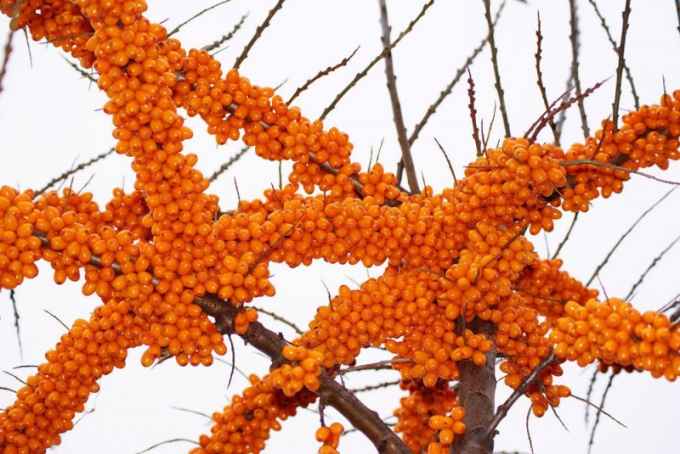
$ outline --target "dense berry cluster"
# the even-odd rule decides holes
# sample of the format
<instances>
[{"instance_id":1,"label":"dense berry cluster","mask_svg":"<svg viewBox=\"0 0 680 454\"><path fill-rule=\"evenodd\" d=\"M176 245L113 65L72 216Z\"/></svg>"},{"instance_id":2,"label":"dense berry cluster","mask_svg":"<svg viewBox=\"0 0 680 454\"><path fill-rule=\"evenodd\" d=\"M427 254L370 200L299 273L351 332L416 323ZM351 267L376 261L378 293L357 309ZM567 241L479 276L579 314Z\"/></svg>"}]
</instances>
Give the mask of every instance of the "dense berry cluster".
<instances>
[{"instance_id":1,"label":"dense berry cluster","mask_svg":"<svg viewBox=\"0 0 680 454\"><path fill-rule=\"evenodd\" d=\"M600 359L606 365L616 364L623 367L632 366L636 369L648 371L655 377L664 377L673 382L680 373L680 331L677 326L673 326L666 315L650 311L641 314L627 302L614 298L601 301L590 299L582 305L572 301L565 305L565 315L558 319L549 338L555 345L555 356L573 361L577 361L581 367Z\"/></svg>"},{"instance_id":2,"label":"dense berry cluster","mask_svg":"<svg viewBox=\"0 0 680 454\"><path fill-rule=\"evenodd\" d=\"M191 454L224 453L259 453L265 446L265 441L269 438L271 430L278 431L281 427L279 420L284 420L296 414L298 408L305 408L316 399L316 395L308 390L303 390L291 397L284 395L282 391L274 387L269 376L261 378L253 374L249 378L251 386L245 389L242 394L233 396L231 404L225 407L222 413L213 413L215 424L211 429L211 435L202 435L199 440L200 447L192 450Z\"/></svg>"},{"instance_id":3,"label":"dense berry cluster","mask_svg":"<svg viewBox=\"0 0 680 454\"><path fill-rule=\"evenodd\" d=\"M401 381L401 388L408 391L408 395L400 399L400 406L393 412L398 419L395 429L402 437L412 452L422 452L430 447L435 453L438 446L441 452L441 443L447 442L452 443L454 435L453 430L455 424L457 432L464 433L465 427L461 422L465 411L461 412L462 408L457 406L458 402L455 392L451 389L449 381L441 380L432 386L424 386L421 381ZM437 437L444 431L444 441Z\"/></svg>"},{"instance_id":4,"label":"dense berry cluster","mask_svg":"<svg viewBox=\"0 0 680 454\"><path fill-rule=\"evenodd\" d=\"M245 304L276 292L269 275L271 264L310 265L314 260L385 267L383 273L353 289L343 285L327 305L320 306L307 331L281 352L285 360L263 379L251 375L251 385L215 418L211 436L202 436L196 452L260 452L272 428L315 399L322 371L353 364L363 347L384 346L391 354L410 397L402 399L396 428L414 451L440 452L465 432L464 409L458 406L449 381L458 380L461 362L482 365L495 353L505 358L500 367L507 385L516 389L553 349L558 361L548 365L527 388L535 416L571 394L567 386L553 384L564 360L637 368L673 380L680 372L680 334L661 313L638 314L628 303L614 299L597 303L596 294L565 273L560 260L541 260L525 233L550 232L563 211L587 211L591 199L620 192L631 171L654 165L664 169L679 157L680 91L624 116L618 130L609 122L591 138L566 150L520 138L507 138L466 167L465 178L438 194L428 186L419 194L407 194L396 187L396 178L379 164L364 172L351 158L353 146L347 134L304 117L297 107L289 106L270 88L256 86L233 69L224 73L215 57L202 50L187 50L161 26L145 19L145 0L0 1L0 11L13 17L13 27L28 27L34 39L47 38L98 72L98 87L108 96L103 111L112 117L117 152L130 158L136 179L131 193L117 189L102 211L89 193L49 192L39 197L4 186L0 190L0 286L11 290L37 274L37 260L50 262L56 283L83 280L82 293L99 297L102 302L88 321L77 321L0 416L0 446L4 452L40 452L57 443L102 376L123 365L129 348L145 345L142 362L146 366L170 355L181 365L211 365L214 354L225 354L224 333L247 334L259 315ZM262 199L242 200L235 211L219 214L217 197L208 193L209 182L196 167L198 156L183 152L183 142L193 137L178 109L202 119L219 144L240 138L263 159L294 161L287 186L264 190ZM206 297L238 311L222 333L205 311ZM324 452L335 452L343 427L337 423L316 432ZM492 332L476 332L471 328L479 319L493 325Z\"/></svg>"}]
</instances>

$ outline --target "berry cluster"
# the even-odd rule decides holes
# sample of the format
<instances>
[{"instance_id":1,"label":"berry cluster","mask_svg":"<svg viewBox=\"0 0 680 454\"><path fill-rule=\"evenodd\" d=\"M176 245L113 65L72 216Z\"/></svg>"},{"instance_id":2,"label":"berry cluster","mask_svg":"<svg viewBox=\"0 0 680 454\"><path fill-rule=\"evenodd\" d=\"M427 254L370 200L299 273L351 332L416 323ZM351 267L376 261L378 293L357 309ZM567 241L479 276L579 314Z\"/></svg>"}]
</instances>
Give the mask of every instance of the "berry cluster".
<instances>
[{"instance_id":1,"label":"berry cluster","mask_svg":"<svg viewBox=\"0 0 680 454\"><path fill-rule=\"evenodd\" d=\"M340 436L344 433L344 427L339 423L335 422L328 426L323 426L317 429L315 436L316 440L323 443L318 452L320 454L338 454L337 449L339 445Z\"/></svg>"},{"instance_id":2,"label":"berry cluster","mask_svg":"<svg viewBox=\"0 0 680 454\"><path fill-rule=\"evenodd\" d=\"M250 386L243 391L242 396L237 395L233 396L231 404L225 407L222 413L216 413L212 415L215 424L211 429L211 435L202 435L199 439L200 447L191 450L191 454L226 453L259 453L265 446L265 441L269 438L271 430L277 431L281 429L281 425L279 421L295 415L298 408L305 408L316 399L316 395L309 391L303 390L291 397L284 395L282 391L274 387L269 376L265 376L261 379L254 374L249 376Z\"/></svg>"},{"instance_id":3,"label":"berry cluster","mask_svg":"<svg viewBox=\"0 0 680 454\"><path fill-rule=\"evenodd\" d=\"M565 314L557 320L555 326L550 334L550 339L555 345L555 356L576 362L583 367L599 359L606 365L616 364L622 367L632 366L638 370L649 371L654 378L663 377L673 382L680 373L680 331L677 326L672 326L667 316L660 313L649 311L642 314L632 307L630 303L614 298L610 298L604 301L590 299L583 305L570 301L565 306Z\"/></svg>"},{"instance_id":4,"label":"berry cluster","mask_svg":"<svg viewBox=\"0 0 680 454\"><path fill-rule=\"evenodd\" d=\"M455 392L451 389L448 381L440 380L433 386L424 386L421 381L401 381L401 388L408 391L408 396L400 399L400 407L393 411L398 420L394 430L401 434L403 439L412 452L422 452L427 449L431 449L436 453L438 448L442 452L442 443L452 443L454 436L454 426L456 433L462 434L465 430L465 425L461 422L465 411L459 406ZM444 431L444 440L440 437Z\"/></svg>"},{"instance_id":5,"label":"berry cluster","mask_svg":"<svg viewBox=\"0 0 680 454\"><path fill-rule=\"evenodd\" d=\"M397 428L412 449L437 452L464 432L463 411L448 383L459 378L459 363L483 364L494 350L507 359L500 365L507 385L516 389L553 349L557 359L637 368L673 380L680 371L680 334L661 313L640 314L622 300L595 301L596 294L561 270L561 261L541 260L524 233L550 232L563 211L587 211L591 200L620 191L631 172L653 165L664 169L680 156L680 91L624 116L620 130L609 122L591 138L566 150L520 138L507 138L466 167L465 178L436 195L430 186L412 196L398 189L395 176L378 164L365 172L351 159L352 145L346 133L305 118L297 107L287 106L272 89L256 86L233 69L224 74L218 61L204 50L187 50L160 25L147 21L145 0L33 0L20 2L0 0L0 11L13 17L14 27L28 27L36 40L46 37L99 73L98 86L108 98L103 110L112 117L117 152L130 158L135 175L134 191L128 194L117 188L102 212L89 193L49 192L34 200L32 191L22 193L5 186L0 189L0 286L11 290L37 274L37 260L49 261L57 283L84 278L82 292L103 300L89 321L77 321L0 417L0 446L4 452L43 450L58 443L101 376L124 364L128 348L145 345L142 362L146 367L169 355L181 365L211 365L214 355L227 352L222 335L204 310L205 297L236 308L232 330L246 337L258 314L245 304L276 292L270 277L270 264L310 265L314 260L385 267L383 274L364 282L355 291L343 285L327 305L319 307L306 332L282 351L286 361L264 378L251 377L251 385L216 417L211 437L203 436L196 452L259 452L273 428L314 399L322 370L353 364L363 347L383 346L395 356L394 366L411 395L402 400ZM206 192L210 183L196 168L198 156L183 152L183 142L193 137L178 109L202 119L219 144L240 138L263 159L294 161L287 186L264 191L262 200L243 200L236 211L219 214L217 197ZM548 365L527 390L537 417L571 393L566 386L552 384L561 371L558 362ZM342 428L320 428L321 450L335 451ZM494 334L473 332L474 320L491 321Z\"/></svg>"}]
</instances>

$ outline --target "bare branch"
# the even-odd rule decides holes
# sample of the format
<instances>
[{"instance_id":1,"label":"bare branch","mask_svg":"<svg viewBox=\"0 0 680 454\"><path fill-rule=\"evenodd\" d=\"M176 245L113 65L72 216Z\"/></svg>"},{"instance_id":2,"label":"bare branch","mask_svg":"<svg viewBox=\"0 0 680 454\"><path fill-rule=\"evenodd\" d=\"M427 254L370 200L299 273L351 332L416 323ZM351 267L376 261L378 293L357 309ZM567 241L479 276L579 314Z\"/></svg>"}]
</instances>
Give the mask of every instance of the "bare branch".
<instances>
[{"instance_id":1,"label":"bare branch","mask_svg":"<svg viewBox=\"0 0 680 454\"><path fill-rule=\"evenodd\" d=\"M287 102L289 106L293 101L296 98L303 92L309 88L312 84L321 78L331 73L341 67L346 66L348 62L352 59L358 50L359 50L360 46L357 46L351 54L347 57L343 58L343 60L335 65L328 67L324 70L320 71L313 77L308 80L300 87L299 87Z\"/></svg>"},{"instance_id":2,"label":"bare branch","mask_svg":"<svg viewBox=\"0 0 680 454\"><path fill-rule=\"evenodd\" d=\"M542 360L532 371L532 372L523 379L520 384L513 392L504 403L499 406L490 422L488 426L484 428L482 435L486 437L492 436L496 428L502 420L502 419L506 417L509 410L519 398L521 396L525 394L530 384L535 381L543 370L554 361L555 357L554 352L552 352Z\"/></svg>"},{"instance_id":3,"label":"bare branch","mask_svg":"<svg viewBox=\"0 0 680 454\"><path fill-rule=\"evenodd\" d=\"M644 279L651 270L676 243L680 240L680 236L678 236L656 257L655 257L651 263L643 273L638 280L633 286L629 292L625 299L628 300L633 294L637 288L643 281Z\"/></svg>"},{"instance_id":4,"label":"bare branch","mask_svg":"<svg viewBox=\"0 0 680 454\"><path fill-rule=\"evenodd\" d=\"M620 44L617 50L618 56L618 65L616 73L615 98L612 106L613 110L612 115L612 119L615 130L618 129L618 115L621 92L621 83L623 70L625 63L625 48L627 33L629 25L629 19L631 10L630 5L630 0L626 0L625 6L622 15L623 20L622 25Z\"/></svg>"},{"instance_id":5,"label":"bare branch","mask_svg":"<svg viewBox=\"0 0 680 454\"><path fill-rule=\"evenodd\" d=\"M385 64L385 71L387 82L387 86L391 101L394 123L396 128L398 140L402 154L401 160L405 169L411 194L420 192L414 164L407 136L396 84L396 76L394 72L392 53L390 49L390 28L388 20L386 2L385 0L379 0L382 32L382 40L383 48L387 49L384 56Z\"/></svg>"},{"instance_id":6,"label":"bare branch","mask_svg":"<svg viewBox=\"0 0 680 454\"><path fill-rule=\"evenodd\" d=\"M269 25L274 16L282 7L285 0L279 0L273 8L269 12L263 23L257 28L255 33L249 42L245 47L242 52L236 60L233 66L234 69L238 69L243 61L247 58L248 53L255 43L261 36L264 31Z\"/></svg>"},{"instance_id":7,"label":"bare branch","mask_svg":"<svg viewBox=\"0 0 680 454\"><path fill-rule=\"evenodd\" d=\"M606 265L613 254L623 241L644 218L648 214L672 193L678 187L673 187L657 201L641 214L629 228L621 235L617 241L607 254L602 262L597 267L585 285L589 286L605 265Z\"/></svg>"},{"instance_id":8,"label":"bare branch","mask_svg":"<svg viewBox=\"0 0 680 454\"><path fill-rule=\"evenodd\" d=\"M214 181L232 165L240 159L250 148L248 147L243 147L240 151L233 156L225 163L220 166L220 168L215 171L208 179L211 183Z\"/></svg>"},{"instance_id":9,"label":"bare branch","mask_svg":"<svg viewBox=\"0 0 680 454\"><path fill-rule=\"evenodd\" d=\"M572 53L571 78L574 84L576 95L578 99L578 105L581 121L581 125L583 133L586 138L590 136L590 132L587 122L587 118L583 99L581 96L582 92L581 83L579 75L579 33L576 0L569 0L570 8L570 38Z\"/></svg>"},{"instance_id":10,"label":"bare branch","mask_svg":"<svg viewBox=\"0 0 680 454\"><path fill-rule=\"evenodd\" d=\"M7 41L4 47L4 54L2 64L0 68L0 94L4 89L2 84L5 74L6 76L9 60L13 49L12 42L14 34L14 30L11 30L8 36Z\"/></svg>"},{"instance_id":11,"label":"bare branch","mask_svg":"<svg viewBox=\"0 0 680 454\"><path fill-rule=\"evenodd\" d=\"M485 15L489 31L488 39L490 44L493 69L494 69L495 85L499 99L499 107L500 109L505 131L505 136L510 138L511 134L507 110L505 102L498 62L498 51L496 46L494 34L495 30L495 25L491 17L490 0L483 0L485 8Z\"/></svg>"},{"instance_id":12,"label":"bare branch","mask_svg":"<svg viewBox=\"0 0 680 454\"><path fill-rule=\"evenodd\" d=\"M597 15L600 20L602 27L606 34L609 41L617 55L619 54L619 51L617 43L614 40L604 17L601 13L597 5L594 0L588 0L593 7ZM637 93L632 75L629 67L624 60L623 65L624 69L626 73L626 77L629 83L634 101L635 106L636 110L639 109L639 98Z\"/></svg>"},{"instance_id":13,"label":"bare branch","mask_svg":"<svg viewBox=\"0 0 680 454\"><path fill-rule=\"evenodd\" d=\"M204 9L193 16L181 23L166 35L169 37L173 35L178 32L181 28L197 18L217 7L224 4L229 2L231 0L224 0L211 6Z\"/></svg>"},{"instance_id":14,"label":"bare branch","mask_svg":"<svg viewBox=\"0 0 680 454\"><path fill-rule=\"evenodd\" d=\"M435 137L434 139L442 153L446 161L453 178L454 182L454 184L457 184L457 180L456 175L451 162L448 157L444 149L437 139Z\"/></svg>"},{"instance_id":15,"label":"bare branch","mask_svg":"<svg viewBox=\"0 0 680 454\"><path fill-rule=\"evenodd\" d=\"M563 247L567 242L574 227L578 219L578 217L579 213L577 212L572 219L572 221L568 230L565 236L558 246L555 252L552 256L551 258L554 259L558 257Z\"/></svg>"},{"instance_id":16,"label":"bare branch","mask_svg":"<svg viewBox=\"0 0 680 454\"><path fill-rule=\"evenodd\" d=\"M86 168L98 161L110 155L115 151L112 147L111 149L107 151L96 156L88 161L81 164L65 172L59 176L54 178L50 181L43 187L39 189L34 192L34 198L37 197L49 189L49 188L58 183L64 181L69 177L73 175L77 172Z\"/></svg>"},{"instance_id":17,"label":"bare branch","mask_svg":"<svg viewBox=\"0 0 680 454\"><path fill-rule=\"evenodd\" d=\"M380 54L373 59L361 72L357 73L353 80L341 91L336 96L329 106L326 107L322 113L319 119L323 121L326 117L336 106L349 90L354 87L359 80L366 76L372 67L385 57L386 53L394 49L403 38L408 35L419 20L423 17L425 13L434 2L436 0L431 0L424 5L420 12L409 24L404 31L400 34L396 40L392 42L389 48L382 50Z\"/></svg>"},{"instance_id":18,"label":"bare branch","mask_svg":"<svg viewBox=\"0 0 680 454\"><path fill-rule=\"evenodd\" d=\"M470 111L470 119L471 117L473 131L472 136L474 140L476 147L476 156L480 157L484 154L481 146L480 135L479 129L477 125L476 113L475 104L474 105L475 99L474 82L469 67L468 69L468 92L469 102L468 106Z\"/></svg>"},{"instance_id":19,"label":"bare branch","mask_svg":"<svg viewBox=\"0 0 680 454\"><path fill-rule=\"evenodd\" d=\"M239 22L235 24L231 31L227 34L216 40L212 43L203 47L202 46L202 50L209 52L215 49L221 45L225 42L231 39L238 31L242 26L248 16L248 12L241 17Z\"/></svg>"},{"instance_id":20,"label":"bare branch","mask_svg":"<svg viewBox=\"0 0 680 454\"><path fill-rule=\"evenodd\" d=\"M488 34L468 57L463 66L460 67L451 81L440 94L436 101L430 106L421 120L415 127L409 138L409 144L412 145L417 139L421 130L425 127L429 119L435 112L438 107L451 92L460 79L481 52L488 42ZM506 4L504 0L496 14L494 20L494 25L496 25Z\"/></svg>"},{"instance_id":21,"label":"bare branch","mask_svg":"<svg viewBox=\"0 0 680 454\"><path fill-rule=\"evenodd\" d=\"M542 52L542 43L543 37L541 27L540 13L537 12L537 29L536 33L537 39L537 50L535 54L537 77L537 83L539 88L546 112L550 111L550 104L548 100L547 93L543 80L543 76L541 68ZM559 135L554 118L550 118L548 123L553 133L555 145L559 145Z\"/></svg>"}]
</instances>

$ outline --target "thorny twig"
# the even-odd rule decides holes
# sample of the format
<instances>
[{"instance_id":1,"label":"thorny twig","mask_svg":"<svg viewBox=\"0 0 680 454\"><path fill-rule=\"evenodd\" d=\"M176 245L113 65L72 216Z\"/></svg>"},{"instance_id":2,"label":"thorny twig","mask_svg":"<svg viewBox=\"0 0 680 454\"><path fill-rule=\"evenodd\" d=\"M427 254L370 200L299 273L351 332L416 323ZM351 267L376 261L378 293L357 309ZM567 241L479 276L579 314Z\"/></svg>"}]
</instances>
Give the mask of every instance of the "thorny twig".
<instances>
[{"instance_id":1,"label":"thorny twig","mask_svg":"<svg viewBox=\"0 0 680 454\"><path fill-rule=\"evenodd\" d=\"M372 67L385 57L386 53L394 49L403 38L410 33L416 24L424 15L427 10L433 5L435 0L431 0L424 5L420 12L390 45L390 47L381 51L364 69L355 75L355 76L345 88L338 93L334 99L324 110L319 118L322 122L330 112L335 108L338 103L356 84L359 80L366 76Z\"/></svg>"},{"instance_id":2,"label":"thorny twig","mask_svg":"<svg viewBox=\"0 0 680 454\"><path fill-rule=\"evenodd\" d=\"M43 187L39 189L34 192L34 199L40 195L49 189L49 188L58 183L64 181L69 177L73 175L77 172L84 169L98 161L108 156L114 152L113 147L107 151L96 156L88 161L81 164L63 173L59 176L54 178L50 181Z\"/></svg>"},{"instance_id":3,"label":"thorny twig","mask_svg":"<svg viewBox=\"0 0 680 454\"><path fill-rule=\"evenodd\" d=\"M632 287L625 299L628 300L633 294L637 288L643 281L644 279L651 270L676 243L680 240L680 236L678 236L656 257L655 257L651 263L643 273L638 280Z\"/></svg>"},{"instance_id":4,"label":"thorny twig","mask_svg":"<svg viewBox=\"0 0 680 454\"><path fill-rule=\"evenodd\" d=\"M589 286L605 265L606 265L613 254L623 241L634 229L647 215L673 192L674 192L677 186L672 188L640 215L630 227L621 235L617 241L607 254L601 263L597 267L589 279L586 283L586 286Z\"/></svg>"},{"instance_id":5,"label":"thorny twig","mask_svg":"<svg viewBox=\"0 0 680 454\"><path fill-rule=\"evenodd\" d=\"M240 29L248 16L248 13L245 13L241 18L238 23L235 24L231 31L227 34L216 40L212 43L203 47L202 46L202 50L209 52L215 49L221 45L225 42L231 39Z\"/></svg>"},{"instance_id":6,"label":"thorny twig","mask_svg":"<svg viewBox=\"0 0 680 454\"><path fill-rule=\"evenodd\" d=\"M181 23L166 35L169 37L173 35L178 32L181 28L197 18L217 7L222 5L231 1L232 0L224 0L202 10L193 16Z\"/></svg>"},{"instance_id":7,"label":"thorny twig","mask_svg":"<svg viewBox=\"0 0 680 454\"><path fill-rule=\"evenodd\" d=\"M613 111L612 114L612 120L616 131L618 128L619 106L621 94L621 83L624 65L625 65L625 48L627 33L629 25L629 19L631 10L630 5L630 0L626 0L625 6L622 15L623 20L622 25L620 44L617 50L618 56L618 64L616 72L616 80L614 101L612 107Z\"/></svg>"},{"instance_id":8,"label":"thorny twig","mask_svg":"<svg viewBox=\"0 0 680 454\"><path fill-rule=\"evenodd\" d=\"M303 92L309 88L312 84L321 78L331 73L341 67L346 66L349 62L355 55L358 50L359 50L360 46L357 46L348 57L343 58L340 62L332 66L327 67L325 70L320 71L313 77L306 81L303 85L298 88L295 92L289 99L286 103L289 105Z\"/></svg>"},{"instance_id":9,"label":"thorny twig","mask_svg":"<svg viewBox=\"0 0 680 454\"><path fill-rule=\"evenodd\" d=\"M254 34L251 39L245 47L242 52L236 60L233 66L234 69L239 69L242 62L246 59L249 52L255 43L262 35L264 31L269 25L274 16L282 7L285 0L279 0L273 8L269 12L267 16L263 22L256 30Z\"/></svg>"},{"instance_id":10,"label":"thorny twig","mask_svg":"<svg viewBox=\"0 0 680 454\"><path fill-rule=\"evenodd\" d=\"M440 94L436 101L430 106L419 123L415 127L409 138L409 144L412 145L417 139L421 131L425 126L430 118L448 95L450 94L460 79L481 52L488 42L488 33L487 35L468 57L463 65L459 68L451 81ZM498 10L494 18L494 27L498 21L507 1L503 1Z\"/></svg>"},{"instance_id":11,"label":"thorny twig","mask_svg":"<svg viewBox=\"0 0 680 454\"><path fill-rule=\"evenodd\" d=\"M5 74L6 76L9 60L13 49L12 42L14 34L14 30L11 30L8 36L7 41L4 47L4 54L2 64L0 68L0 94L3 90L3 84L2 84Z\"/></svg>"},{"instance_id":12,"label":"thorny twig","mask_svg":"<svg viewBox=\"0 0 680 454\"><path fill-rule=\"evenodd\" d=\"M472 123L472 127L473 131L472 136L474 140L476 148L476 156L479 157L483 155L483 151L481 146L480 135L479 129L477 125L475 101L474 81L472 77L471 72L468 67L468 92L469 102L468 106L470 111L470 116Z\"/></svg>"},{"instance_id":13,"label":"thorny twig","mask_svg":"<svg viewBox=\"0 0 680 454\"><path fill-rule=\"evenodd\" d=\"M608 382L604 391L602 395L598 410L596 413L595 420L591 432L588 445L588 452L589 454L594 443L595 433L600 421L600 417L603 411L604 405L608 394L611 389L614 379L616 375L612 374L609 378Z\"/></svg>"},{"instance_id":14,"label":"thorny twig","mask_svg":"<svg viewBox=\"0 0 680 454\"><path fill-rule=\"evenodd\" d=\"M546 112L550 111L550 104L548 100L547 93L543 79L543 76L541 68L542 52L542 43L543 37L541 27L540 13L537 13L537 29L536 33L537 39L537 49L535 54L537 77L537 83L539 88ZM559 134L553 117L547 122L553 133L554 139L554 143L559 146Z\"/></svg>"},{"instance_id":15,"label":"thorny twig","mask_svg":"<svg viewBox=\"0 0 680 454\"><path fill-rule=\"evenodd\" d=\"M576 96L578 99L578 109L580 114L582 130L585 138L590 136L585 107L583 100L582 93L581 82L579 74L579 33L576 0L569 0L570 10L570 38L572 54L571 75L571 79L574 84Z\"/></svg>"},{"instance_id":16,"label":"thorny twig","mask_svg":"<svg viewBox=\"0 0 680 454\"><path fill-rule=\"evenodd\" d=\"M244 147L233 156L225 163L220 166L220 168L215 171L208 179L211 183L214 181L232 165L242 157L250 148L248 147Z\"/></svg>"},{"instance_id":17,"label":"thorny twig","mask_svg":"<svg viewBox=\"0 0 680 454\"><path fill-rule=\"evenodd\" d=\"M614 51L619 55L619 49L617 44L614 40L604 17L601 13L595 1L593 0L588 0L594 9L596 14L600 20L602 27L606 34L609 41L612 46ZM639 109L639 99L632 75L629 66L623 60L623 66L626 73L626 77L629 83L631 89L631 93L633 97L636 110Z\"/></svg>"},{"instance_id":18,"label":"thorny twig","mask_svg":"<svg viewBox=\"0 0 680 454\"><path fill-rule=\"evenodd\" d=\"M488 38L491 50L492 65L494 70L495 84L499 99L499 106L504 125L505 137L511 137L510 127L507 110L504 97L504 91L502 87L498 61L498 50L496 46L494 34L495 28L494 22L492 20L491 15L490 0L483 0L485 8L485 15L489 31Z\"/></svg>"}]
</instances>

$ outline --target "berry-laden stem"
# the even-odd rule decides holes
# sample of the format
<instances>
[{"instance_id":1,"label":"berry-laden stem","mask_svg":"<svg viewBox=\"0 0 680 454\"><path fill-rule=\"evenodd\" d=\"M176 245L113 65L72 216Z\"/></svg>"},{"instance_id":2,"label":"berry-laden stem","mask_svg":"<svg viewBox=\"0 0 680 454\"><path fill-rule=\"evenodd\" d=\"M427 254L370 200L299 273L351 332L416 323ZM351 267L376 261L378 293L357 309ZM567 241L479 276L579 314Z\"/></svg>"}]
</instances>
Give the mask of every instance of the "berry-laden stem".
<instances>
[{"instance_id":1,"label":"berry-laden stem","mask_svg":"<svg viewBox=\"0 0 680 454\"><path fill-rule=\"evenodd\" d=\"M316 393L321 398L325 405L333 407L351 422L354 427L366 435L380 453L411 453L402 440L383 422L378 414L368 408L353 394L323 371L319 377L320 387ZM288 344L285 339L257 322L251 322L246 333L240 336L248 343L270 357L275 368L281 365L287 361L281 353L284 347ZM197 298L194 302L198 305L208 314L214 317L218 330L225 335L235 333L234 320L238 310L231 305L226 304L214 297Z\"/></svg>"},{"instance_id":2,"label":"berry-laden stem","mask_svg":"<svg viewBox=\"0 0 680 454\"><path fill-rule=\"evenodd\" d=\"M494 399L496 387L495 369L496 347L485 353L486 361L483 365L479 366L471 360L461 361L458 366L460 372L459 385L457 389L457 394L460 404L465 410L464 422L466 426L466 433L457 438L452 448L452 452L464 454L487 454L493 452L493 433L487 434L484 430L489 424L494 415L495 404ZM492 321L476 318L466 326L476 334L481 334L491 340L496 326Z\"/></svg>"}]
</instances>

